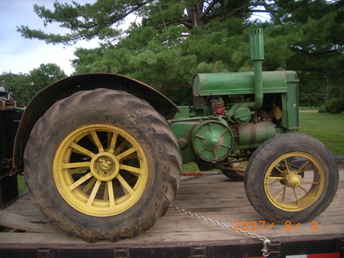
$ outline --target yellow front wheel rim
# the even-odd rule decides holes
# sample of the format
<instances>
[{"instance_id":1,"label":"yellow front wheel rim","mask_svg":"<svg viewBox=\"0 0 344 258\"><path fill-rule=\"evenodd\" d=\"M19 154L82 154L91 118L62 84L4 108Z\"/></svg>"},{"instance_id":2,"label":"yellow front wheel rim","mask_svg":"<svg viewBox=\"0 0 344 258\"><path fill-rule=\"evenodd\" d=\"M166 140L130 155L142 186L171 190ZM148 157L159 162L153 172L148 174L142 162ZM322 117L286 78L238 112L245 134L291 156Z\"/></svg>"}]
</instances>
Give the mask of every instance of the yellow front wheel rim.
<instances>
[{"instance_id":1,"label":"yellow front wheel rim","mask_svg":"<svg viewBox=\"0 0 344 258\"><path fill-rule=\"evenodd\" d=\"M149 174L147 159L145 153L137 139L129 133L118 126L103 124L94 124L81 127L68 134L59 146L54 157L53 168L53 178L58 191L62 197L68 204L81 213L93 216L103 217L117 215L127 210L135 204L141 197L146 187Z\"/></svg>"},{"instance_id":2,"label":"yellow front wheel rim","mask_svg":"<svg viewBox=\"0 0 344 258\"><path fill-rule=\"evenodd\" d=\"M326 181L325 170L320 161L311 154L300 152L290 152L282 155L272 162L268 168L264 178L264 190L267 197L274 206L282 210L290 212L296 212L301 211L311 206L319 199L325 188Z\"/></svg>"}]
</instances>

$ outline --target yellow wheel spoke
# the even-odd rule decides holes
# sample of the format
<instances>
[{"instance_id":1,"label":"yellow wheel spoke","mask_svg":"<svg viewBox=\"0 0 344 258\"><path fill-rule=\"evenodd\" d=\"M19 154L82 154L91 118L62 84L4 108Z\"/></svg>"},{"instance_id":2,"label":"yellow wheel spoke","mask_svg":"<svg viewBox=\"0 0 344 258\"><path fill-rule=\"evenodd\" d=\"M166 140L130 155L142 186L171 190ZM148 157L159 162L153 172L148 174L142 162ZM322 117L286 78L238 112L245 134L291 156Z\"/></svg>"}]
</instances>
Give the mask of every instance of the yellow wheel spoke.
<instances>
[{"instance_id":1,"label":"yellow wheel spoke","mask_svg":"<svg viewBox=\"0 0 344 258\"><path fill-rule=\"evenodd\" d=\"M279 177L271 176L267 178L270 180L282 180L285 178L283 177Z\"/></svg>"},{"instance_id":2,"label":"yellow wheel spoke","mask_svg":"<svg viewBox=\"0 0 344 258\"><path fill-rule=\"evenodd\" d=\"M77 168L69 169L68 172L69 173L72 175L77 174L83 174L89 171L89 169L85 168L84 168L80 167L82 168Z\"/></svg>"},{"instance_id":3,"label":"yellow wheel spoke","mask_svg":"<svg viewBox=\"0 0 344 258\"><path fill-rule=\"evenodd\" d=\"M278 193L275 197L275 199L278 199L283 192L284 191L284 187L282 190L278 192Z\"/></svg>"},{"instance_id":4,"label":"yellow wheel spoke","mask_svg":"<svg viewBox=\"0 0 344 258\"><path fill-rule=\"evenodd\" d=\"M81 168L90 167L91 163L92 162L74 162L70 163L65 163L63 164L63 168Z\"/></svg>"},{"instance_id":5,"label":"yellow wheel spoke","mask_svg":"<svg viewBox=\"0 0 344 258\"><path fill-rule=\"evenodd\" d=\"M121 142L119 146L118 146L114 152L115 156L116 155L123 151L124 149L128 144L126 141L122 141L124 142Z\"/></svg>"},{"instance_id":6,"label":"yellow wheel spoke","mask_svg":"<svg viewBox=\"0 0 344 258\"><path fill-rule=\"evenodd\" d=\"M308 164L310 164L310 161L308 160L304 162L300 168L299 168L297 173L299 174L304 172L306 167L307 167Z\"/></svg>"},{"instance_id":7,"label":"yellow wheel spoke","mask_svg":"<svg viewBox=\"0 0 344 258\"><path fill-rule=\"evenodd\" d=\"M132 194L134 192L132 188L131 187L121 175L118 175L117 178L123 187L126 191L127 193Z\"/></svg>"},{"instance_id":8,"label":"yellow wheel spoke","mask_svg":"<svg viewBox=\"0 0 344 258\"><path fill-rule=\"evenodd\" d=\"M104 152L104 149L102 144L99 139L98 134L97 135L96 131L92 131L91 134L92 139L95 144L97 147L99 152Z\"/></svg>"},{"instance_id":9,"label":"yellow wheel spoke","mask_svg":"<svg viewBox=\"0 0 344 258\"><path fill-rule=\"evenodd\" d=\"M307 181L301 181L301 184L318 184L321 182Z\"/></svg>"},{"instance_id":10,"label":"yellow wheel spoke","mask_svg":"<svg viewBox=\"0 0 344 258\"><path fill-rule=\"evenodd\" d=\"M88 199L87 204L89 206L91 206L95 198L101 184L101 181L99 180L97 180Z\"/></svg>"},{"instance_id":11,"label":"yellow wheel spoke","mask_svg":"<svg viewBox=\"0 0 344 258\"><path fill-rule=\"evenodd\" d=\"M114 151L116 144L118 136L116 133L114 133L111 138L111 140L108 148L108 152L113 153L114 153Z\"/></svg>"},{"instance_id":12,"label":"yellow wheel spoke","mask_svg":"<svg viewBox=\"0 0 344 258\"><path fill-rule=\"evenodd\" d=\"M284 174L285 172L285 171L280 169L278 166L278 165L273 168L276 168L280 173Z\"/></svg>"},{"instance_id":13,"label":"yellow wheel spoke","mask_svg":"<svg viewBox=\"0 0 344 258\"><path fill-rule=\"evenodd\" d=\"M86 181L92 177L92 173L89 173L85 175L76 181L71 185L69 187L70 190L73 190Z\"/></svg>"},{"instance_id":14,"label":"yellow wheel spoke","mask_svg":"<svg viewBox=\"0 0 344 258\"><path fill-rule=\"evenodd\" d=\"M123 152L116 157L118 158L116 159L121 160L127 156L137 151L136 148L131 148L127 150L128 151Z\"/></svg>"},{"instance_id":15,"label":"yellow wheel spoke","mask_svg":"<svg viewBox=\"0 0 344 258\"><path fill-rule=\"evenodd\" d=\"M306 194L308 192L307 189L306 190L303 186L299 185L298 187L304 191Z\"/></svg>"},{"instance_id":16,"label":"yellow wheel spoke","mask_svg":"<svg viewBox=\"0 0 344 258\"><path fill-rule=\"evenodd\" d=\"M93 177L82 189L86 194L94 185L96 181L96 178Z\"/></svg>"},{"instance_id":17,"label":"yellow wheel spoke","mask_svg":"<svg viewBox=\"0 0 344 258\"><path fill-rule=\"evenodd\" d=\"M121 169L131 172L136 175L140 175L142 172L143 171L139 168L138 168L131 166L121 164L120 166L120 170Z\"/></svg>"},{"instance_id":18,"label":"yellow wheel spoke","mask_svg":"<svg viewBox=\"0 0 344 258\"><path fill-rule=\"evenodd\" d=\"M113 207L115 204L114 193L113 189L113 185L112 181L108 181L107 183L107 187L109 199L110 207Z\"/></svg>"},{"instance_id":19,"label":"yellow wheel spoke","mask_svg":"<svg viewBox=\"0 0 344 258\"><path fill-rule=\"evenodd\" d=\"M90 157L92 158L96 155L94 153L79 145L75 143L73 143L69 146L73 149L80 153Z\"/></svg>"},{"instance_id":20,"label":"yellow wheel spoke","mask_svg":"<svg viewBox=\"0 0 344 258\"><path fill-rule=\"evenodd\" d=\"M298 205L298 199L296 191L296 188L293 188L293 191L295 199L296 205Z\"/></svg>"},{"instance_id":21,"label":"yellow wheel spoke","mask_svg":"<svg viewBox=\"0 0 344 258\"><path fill-rule=\"evenodd\" d=\"M284 186L283 191L282 198L282 202L284 202L285 201L286 193L287 186Z\"/></svg>"},{"instance_id":22,"label":"yellow wheel spoke","mask_svg":"<svg viewBox=\"0 0 344 258\"><path fill-rule=\"evenodd\" d=\"M285 166L288 173L290 172L290 171L287 159L284 159Z\"/></svg>"}]
</instances>

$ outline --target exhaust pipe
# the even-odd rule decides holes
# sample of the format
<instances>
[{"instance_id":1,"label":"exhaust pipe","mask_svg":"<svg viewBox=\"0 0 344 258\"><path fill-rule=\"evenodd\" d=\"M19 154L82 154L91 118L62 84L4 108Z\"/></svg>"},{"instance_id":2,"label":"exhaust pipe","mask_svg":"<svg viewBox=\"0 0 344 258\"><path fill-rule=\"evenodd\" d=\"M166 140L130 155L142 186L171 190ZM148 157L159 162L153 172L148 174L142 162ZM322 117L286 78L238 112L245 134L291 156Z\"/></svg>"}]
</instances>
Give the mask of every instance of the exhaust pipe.
<instances>
[{"instance_id":1,"label":"exhaust pipe","mask_svg":"<svg viewBox=\"0 0 344 258\"><path fill-rule=\"evenodd\" d=\"M263 103L263 85L262 70L262 66L264 59L264 46L263 29L261 28L256 28L255 30L250 33L250 51L251 61L253 62L254 70L254 82L255 104L255 108L257 109L261 108L261 107Z\"/></svg>"}]
</instances>

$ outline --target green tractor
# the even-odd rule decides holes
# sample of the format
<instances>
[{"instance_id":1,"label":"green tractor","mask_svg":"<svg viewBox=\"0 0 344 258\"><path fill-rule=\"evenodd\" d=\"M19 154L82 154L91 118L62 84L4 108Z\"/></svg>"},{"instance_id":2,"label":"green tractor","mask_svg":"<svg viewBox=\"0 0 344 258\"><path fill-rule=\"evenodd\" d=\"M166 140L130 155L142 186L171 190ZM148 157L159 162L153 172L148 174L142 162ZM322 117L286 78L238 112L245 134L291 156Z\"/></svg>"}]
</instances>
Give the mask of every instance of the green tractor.
<instances>
[{"instance_id":1,"label":"green tractor","mask_svg":"<svg viewBox=\"0 0 344 258\"><path fill-rule=\"evenodd\" d=\"M263 36L261 29L256 29L251 36L251 57L254 67L254 72L198 74L193 78L193 105L178 107L165 96L142 82L118 74L87 74L70 77L56 83L40 91L23 113L14 142L11 174L24 172L26 182L35 201L46 216L60 228L89 241L106 239L111 241L136 235L150 228L160 216L164 215L178 189L182 163L194 161L203 169L220 168L229 178L236 179L243 177L248 199L259 214L269 221L282 223L286 220L296 223L310 220L326 209L335 195L338 183L338 171L334 158L322 143L306 135L294 132L299 128L298 103L298 78L294 71L280 71L262 72L262 63L264 59Z\"/></svg>"}]
</instances>

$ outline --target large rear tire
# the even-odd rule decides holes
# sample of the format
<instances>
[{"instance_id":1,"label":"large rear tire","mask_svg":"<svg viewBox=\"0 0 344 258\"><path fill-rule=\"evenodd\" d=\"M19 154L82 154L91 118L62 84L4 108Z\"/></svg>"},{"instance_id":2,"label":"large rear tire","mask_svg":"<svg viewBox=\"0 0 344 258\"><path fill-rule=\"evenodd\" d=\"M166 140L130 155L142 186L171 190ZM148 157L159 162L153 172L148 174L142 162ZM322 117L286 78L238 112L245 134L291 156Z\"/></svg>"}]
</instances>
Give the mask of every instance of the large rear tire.
<instances>
[{"instance_id":1,"label":"large rear tire","mask_svg":"<svg viewBox=\"0 0 344 258\"><path fill-rule=\"evenodd\" d=\"M81 91L54 104L36 123L31 133L24 155L26 181L35 201L44 213L60 228L88 241L105 240L115 241L120 238L132 237L151 227L159 216L163 215L174 198L178 187L181 162L176 139L169 129L167 123L147 102L125 92L105 89L97 89L90 91Z\"/></svg>"},{"instance_id":2,"label":"large rear tire","mask_svg":"<svg viewBox=\"0 0 344 258\"><path fill-rule=\"evenodd\" d=\"M245 176L245 188L249 200L258 213L262 215L265 219L278 223L283 223L288 220L293 223L309 221L320 214L329 206L335 195L338 184L338 170L334 158L324 145L317 140L309 136L298 133L289 133L277 136L269 140L258 148L250 158L248 167Z\"/></svg>"}]
</instances>

